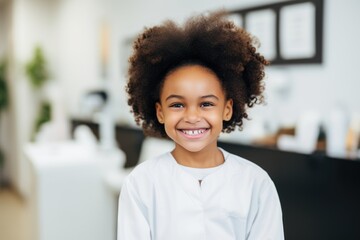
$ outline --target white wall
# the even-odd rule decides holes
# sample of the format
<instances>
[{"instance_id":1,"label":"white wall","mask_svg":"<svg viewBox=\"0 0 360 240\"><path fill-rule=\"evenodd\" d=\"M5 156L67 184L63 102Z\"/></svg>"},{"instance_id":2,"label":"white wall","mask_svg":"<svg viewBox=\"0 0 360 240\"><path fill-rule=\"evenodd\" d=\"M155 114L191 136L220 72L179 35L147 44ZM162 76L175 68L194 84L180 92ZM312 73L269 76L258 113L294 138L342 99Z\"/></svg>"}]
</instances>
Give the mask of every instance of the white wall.
<instances>
[{"instance_id":1,"label":"white wall","mask_svg":"<svg viewBox=\"0 0 360 240\"><path fill-rule=\"evenodd\" d=\"M205 11L221 9L235 9L257 5L278 2L282 0L244 0L240 1L236 0L218 1L198 0L200 1L182 0L173 1L157 0L152 1L134 0L123 1L117 0L108 0L111 6L109 14L112 18L114 36L113 41L118 45L115 49L115 55L119 52L122 59L112 59L113 80L120 81L120 88L113 88L113 95L116 96L119 103L119 108L124 109L118 115L121 121L133 121L133 116L129 114L123 87L126 81L126 72L124 72L123 64L128 60L124 58L124 52L129 50L124 46L124 42L134 37L146 27L150 27L166 20L171 19L180 23L184 21L188 17L194 14L201 13ZM117 50L119 46L119 44L121 49Z\"/></svg>"},{"instance_id":2,"label":"white wall","mask_svg":"<svg viewBox=\"0 0 360 240\"><path fill-rule=\"evenodd\" d=\"M290 66L282 68L274 68L270 70L282 71L288 76L288 80L291 84L291 94L284 105L284 115L290 115L295 116L309 108L312 108L320 112L325 117L334 106L339 105L343 106L349 112L360 112L360 96L358 92L360 88L360 83L357 71L358 67L358 62L357 58L360 53L360 28L355 27L356 23L360 23L360 2L355 0L335 1L337 0L325 0L324 19L324 48L323 63L320 65L308 65Z\"/></svg>"},{"instance_id":3,"label":"white wall","mask_svg":"<svg viewBox=\"0 0 360 240\"><path fill-rule=\"evenodd\" d=\"M57 44L58 51L57 68L58 80L66 94L65 99L67 107L70 112L75 114L78 110L78 103L80 96L88 90L97 87L101 84L101 80L99 60L99 42L100 28L102 20L102 6L100 1L94 0L79 0L75 1L65 0L59 4L57 11L58 16L56 25L57 31Z\"/></svg>"},{"instance_id":4,"label":"white wall","mask_svg":"<svg viewBox=\"0 0 360 240\"><path fill-rule=\"evenodd\" d=\"M276 78L284 79L288 87L289 93L284 96L269 96L267 106L252 110L255 120L259 115L282 124L293 124L302 112L309 110L318 111L325 120L329 112L335 105L341 105L349 112L360 112L360 96L358 92L360 88L357 71L357 56L360 52L360 29L355 27L356 23L360 22L360 2L356 0L346 0L342 1L332 0L324 0L324 55L322 64L306 65L298 65L278 67L272 66L268 67L267 81L270 88ZM112 0L113 11L110 15L117 16L117 34L119 41L132 36L142 30L144 26L151 26L169 18L180 21L194 13L220 8L234 9L275 2L270 0L246 1L231 0L225 1L208 1L204 0L196 1L185 0L174 2L159 0L149 2L140 0L124 1ZM116 78L122 77L126 73L120 73Z\"/></svg>"},{"instance_id":5,"label":"white wall","mask_svg":"<svg viewBox=\"0 0 360 240\"><path fill-rule=\"evenodd\" d=\"M31 57L35 46L40 45L43 49L48 62L52 77L56 77L56 71L54 71L54 63L56 59L56 38L54 24L56 13L57 1L37 0L14 0L12 4L11 15L11 35L12 41L10 51L11 66L10 71L11 87L12 117L14 126L13 133L15 143L11 150L14 154L11 160L11 164L10 181L16 186L20 193L25 193L27 189L27 170L23 154L23 147L30 140L30 136L34 125L34 120L38 110L38 105L40 98L40 93L36 91L30 86L29 82L24 73L24 67Z\"/></svg>"},{"instance_id":6,"label":"white wall","mask_svg":"<svg viewBox=\"0 0 360 240\"><path fill-rule=\"evenodd\" d=\"M121 121L129 122L133 119L128 110L124 88L126 70L125 66L128 48L124 46L124 42L138 33L146 26L151 26L169 18L180 22L192 14L220 8L233 9L276 2L281 0L236 0L218 1L200 0L196 1L184 0L171 1L161 0L146 1L141 0L13 0L11 37L14 40L10 48L13 61L12 80L12 94L14 98L14 130L16 141L15 147L16 159L22 159L22 148L29 138L36 110L37 96L30 87L23 71L24 64L30 57L36 42L41 44L48 59L53 82L62 90L69 116L76 116L79 109L80 96L90 89L101 87L105 85L100 73L100 31L102 22L110 26L110 47L107 83L110 87L114 108L114 112ZM357 56L359 52L360 29L355 27L360 20L360 2L356 0L326 0L324 12L324 64L287 66L280 67L270 66L267 74L269 89L276 78L282 78L288 86L289 93L284 96L269 96L267 106L252 110L254 119L264 119L287 123L292 123L304 111L311 108L319 112L325 117L334 105L341 104L351 112L360 110L360 83L357 79ZM14 181L19 179L21 160L12 161L11 174Z\"/></svg>"},{"instance_id":7,"label":"white wall","mask_svg":"<svg viewBox=\"0 0 360 240\"><path fill-rule=\"evenodd\" d=\"M24 71L24 67L31 57L35 46L39 45L43 48L45 57L47 61L50 74L49 84L57 87L61 92L69 115L75 115L78 110L78 101L82 94L90 89L102 86L104 82L100 75L99 52L99 37L100 27L105 15L103 2L96 0L13 0L11 11L11 32L12 44L10 48L11 68L11 90L14 125L13 131L15 143L11 150L14 155L11 161L10 180L17 188L21 194L26 195L28 190L27 181L28 167L23 155L23 147L29 142L40 100L44 95L43 91L35 91L30 85Z\"/></svg>"},{"instance_id":8,"label":"white wall","mask_svg":"<svg viewBox=\"0 0 360 240\"><path fill-rule=\"evenodd\" d=\"M76 109L75 102L79 95L95 82L99 81L96 63L97 59L97 25L99 21L96 17L101 8L101 2L96 0L91 1L49 0L3 0L1 4L0 53L7 52L10 61L9 78L10 101L11 105L6 128L6 131L2 131L0 142L6 142L4 150L7 156L6 167L6 176L15 186L21 194L25 195L28 189L27 182L27 166L23 154L23 147L29 142L38 110L40 99L44 96L43 91L37 91L33 89L25 75L25 65L32 56L35 46L40 45L44 51L50 74L49 83L56 86L63 92L64 100L69 108Z\"/></svg>"},{"instance_id":9,"label":"white wall","mask_svg":"<svg viewBox=\"0 0 360 240\"><path fill-rule=\"evenodd\" d=\"M9 13L8 9L9 7L9 3L7 2L0 2L0 37L1 35L0 42L0 59L4 57L8 43L9 22Z\"/></svg>"}]
</instances>

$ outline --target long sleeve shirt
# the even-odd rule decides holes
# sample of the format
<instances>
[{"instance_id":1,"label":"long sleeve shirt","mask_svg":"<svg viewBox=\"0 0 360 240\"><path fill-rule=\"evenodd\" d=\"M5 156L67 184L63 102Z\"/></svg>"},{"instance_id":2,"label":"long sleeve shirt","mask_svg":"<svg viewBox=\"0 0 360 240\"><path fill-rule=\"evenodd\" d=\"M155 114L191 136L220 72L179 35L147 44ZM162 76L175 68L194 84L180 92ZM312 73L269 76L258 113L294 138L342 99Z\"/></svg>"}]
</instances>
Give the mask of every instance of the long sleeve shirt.
<instances>
[{"instance_id":1,"label":"long sleeve shirt","mask_svg":"<svg viewBox=\"0 0 360 240\"><path fill-rule=\"evenodd\" d=\"M281 206L275 186L266 172L258 166L247 160L227 152L221 149L225 160L221 167L204 178L201 182L182 168L169 152L138 165L125 181L119 199L118 226L118 240L264 240L283 240L284 238Z\"/></svg>"}]
</instances>

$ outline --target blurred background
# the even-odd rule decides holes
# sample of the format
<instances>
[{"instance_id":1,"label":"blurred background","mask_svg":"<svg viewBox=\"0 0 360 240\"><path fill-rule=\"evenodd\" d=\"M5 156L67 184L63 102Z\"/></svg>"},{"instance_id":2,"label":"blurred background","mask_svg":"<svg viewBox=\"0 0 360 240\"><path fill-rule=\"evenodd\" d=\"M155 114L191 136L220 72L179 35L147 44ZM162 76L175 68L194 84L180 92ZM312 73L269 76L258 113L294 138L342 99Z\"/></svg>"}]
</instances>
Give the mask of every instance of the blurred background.
<instances>
[{"instance_id":1,"label":"blurred background","mask_svg":"<svg viewBox=\"0 0 360 240\"><path fill-rule=\"evenodd\" d=\"M0 0L0 240L115 239L117 200L123 179L136 164L153 155L172 148L172 144L164 140L147 138L135 124L126 102L124 87L126 83L127 62L135 38L143 29L170 19L180 23L193 14L223 9L229 12L229 18L258 38L261 45L257 49L273 63L266 70L266 103L250 110L250 121L245 122L243 130L221 136L219 145L234 153L252 160L267 170L277 186L283 206L286 239L360 239L360 233L355 224L359 216L360 186L359 174L360 84L358 73L360 43L360 2L356 0L277 1L273 0L180 0L167 1L163 0Z\"/></svg>"}]
</instances>

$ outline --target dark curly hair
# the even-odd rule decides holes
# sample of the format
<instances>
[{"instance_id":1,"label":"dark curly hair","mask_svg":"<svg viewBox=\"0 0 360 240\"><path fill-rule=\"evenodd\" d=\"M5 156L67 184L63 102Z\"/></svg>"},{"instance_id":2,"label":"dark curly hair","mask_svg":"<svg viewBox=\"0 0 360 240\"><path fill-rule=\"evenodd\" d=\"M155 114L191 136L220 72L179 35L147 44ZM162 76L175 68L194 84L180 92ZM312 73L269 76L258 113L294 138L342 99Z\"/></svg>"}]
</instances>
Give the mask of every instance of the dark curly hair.
<instances>
[{"instance_id":1,"label":"dark curly hair","mask_svg":"<svg viewBox=\"0 0 360 240\"><path fill-rule=\"evenodd\" d=\"M162 137L166 137L164 126L158 122L156 114L155 103L159 102L161 89L165 76L171 71L183 65L195 64L204 66L212 70L220 80L226 94L227 99L233 99L233 114L231 120L223 122L223 132L232 132L237 126L241 129L244 119L249 118L245 110L257 103L263 102L264 78L264 66L270 63L256 51L257 40L243 29L238 27L232 22L226 19L226 12L216 12L211 14L192 17L183 26L179 26L172 21L166 21L161 25L146 29L137 38L133 46L133 55L129 58L130 66L128 71L129 79L126 90L129 95L128 103L132 108L136 123L142 127L146 135Z\"/></svg>"}]
</instances>

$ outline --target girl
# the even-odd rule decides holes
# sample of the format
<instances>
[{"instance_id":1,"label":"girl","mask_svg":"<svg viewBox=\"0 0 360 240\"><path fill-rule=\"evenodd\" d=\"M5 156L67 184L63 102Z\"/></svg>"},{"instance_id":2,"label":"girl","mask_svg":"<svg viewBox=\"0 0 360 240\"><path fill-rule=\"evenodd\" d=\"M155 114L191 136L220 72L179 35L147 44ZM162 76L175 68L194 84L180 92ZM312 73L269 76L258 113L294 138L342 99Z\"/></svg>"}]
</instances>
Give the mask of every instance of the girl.
<instances>
[{"instance_id":1,"label":"girl","mask_svg":"<svg viewBox=\"0 0 360 240\"><path fill-rule=\"evenodd\" d=\"M137 166L127 178L122 188L119 203L118 232L118 240L244 240L261 240L268 239L279 240L284 239L281 207L275 186L265 171L251 162L217 147L217 140L220 132L231 132L237 127L241 128L248 108L262 101L264 68L268 63L255 49L252 38L247 32L228 21L222 13L216 13L205 16L192 17L181 27L170 21L146 30L139 36L134 45L134 53L130 59L129 80L127 87L129 98L128 102L132 109L137 123L142 126L146 135L163 137L172 139L175 144L174 150L148 160Z\"/></svg>"}]
</instances>

